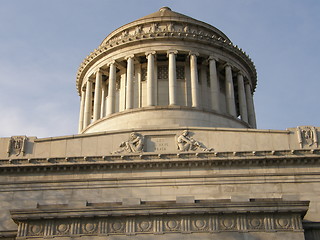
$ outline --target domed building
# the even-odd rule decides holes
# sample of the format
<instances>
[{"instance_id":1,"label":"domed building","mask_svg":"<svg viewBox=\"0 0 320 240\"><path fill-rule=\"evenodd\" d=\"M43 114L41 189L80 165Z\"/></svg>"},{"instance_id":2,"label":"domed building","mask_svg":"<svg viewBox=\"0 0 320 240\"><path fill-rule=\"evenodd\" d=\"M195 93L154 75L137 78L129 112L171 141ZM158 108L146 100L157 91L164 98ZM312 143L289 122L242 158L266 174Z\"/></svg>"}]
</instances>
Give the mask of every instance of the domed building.
<instances>
[{"instance_id":1,"label":"domed building","mask_svg":"<svg viewBox=\"0 0 320 240\"><path fill-rule=\"evenodd\" d=\"M77 87L81 100L79 127L79 133L88 133L112 130L150 127L157 128L164 124L168 127L209 127L256 128L255 113L252 99L257 80L255 67L251 60L244 52L236 46L219 30L207 24L175 12L167 7L162 7L159 11L127 24L112 32L100 45L97 49L88 56L80 66L77 77ZM146 123L141 119L149 119Z\"/></svg>"},{"instance_id":2,"label":"domed building","mask_svg":"<svg viewBox=\"0 0 320 240\"><path fill-rule=\"evenodd\" d=\"M320 170L319 127L301 126L284 130L257 130L253 97L257 82L256 69L250 57L221 31L208 24L163 7L158 11L123 26L111 32L93 52L81 63L77 75L76 85L80 98L79 133L75 135L46 138L15 136L0 139L0 207L0 239L107 239L111 240L180 239L217 239L232 240L275 239L309 240L320 239Z\"/></svg>"}]
</instances>

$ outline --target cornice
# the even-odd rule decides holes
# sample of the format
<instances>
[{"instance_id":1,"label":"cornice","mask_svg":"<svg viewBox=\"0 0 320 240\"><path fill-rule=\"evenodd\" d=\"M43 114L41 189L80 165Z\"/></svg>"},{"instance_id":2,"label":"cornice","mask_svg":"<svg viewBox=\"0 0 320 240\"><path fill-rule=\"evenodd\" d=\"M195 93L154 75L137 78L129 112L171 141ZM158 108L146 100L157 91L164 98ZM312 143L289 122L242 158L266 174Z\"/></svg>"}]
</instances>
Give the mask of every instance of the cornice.
<instances>
[{"instance_id":1,"label":"cornice","mask_svg":"<svg viewBox=\"0 0 320 240\"><path fill-rule=\"evenodd\" d=\"M152 234L182 233L186 234L195 233L212 233L236 231L237 232L246 232L303 231L301 220L308 209L309 201L280 201L268 202L264 201L260 202L200 202L193 203L161 202L154 203L146 202L142 205L127 206L114 204L108 207L98 207L90 206L82 208L74 208L58 206L45 209L11 210L12 219L18 224L17 238L36 237L70 236L121 235Z\"/></svg>"},{"instance_id":2,"label":"cornice","mask_svg":"<svg viewBox=\"0 0 320 240\"><path fill-rule=\"evenodd\" d=\"M273 199L273 201L266 201L259 199L251 199L251 201L243 202L232 201L228 198L223 201L219 200L194 200L185 202L173 201L150 201L131 204L127 204L123 202L111 203L86 203L87 206L75 208L67 204L62 206L61 204L44 206L39 205L38 209L28 209L10 210L11 214L14 220L35 219L51 219L57 216L61 217L76 218L90 216L132 216L130 215L142 216L146 214L150 215L169 214L178 214L182 215L189 214L223 214L244 213L243 208L247 212L259 213L268 212L289 212L300 213L303 217L306 213L309 205L309 201L287 201L279 199Z\"/></svg>"},{"instance_id":3,"label":"cornice","mask_svg":"<svg viewBox=\"0 0 320 240\"><path fill-rule=\"evenodd\" d=\"M281 151L264 151L242 152L189 152L167 153L160 154L154 153L128 154L111 154L107 156L63 157L42 158L0 159L0 173L39 172L60 172L78 170L76 171L96 170L119 169L149 169L174 168L220 167L220 168L252 166L266 167L267 166L300 166L304 165L313 166L318 166L320 163L320 150L285 150Z\"/></svg>"}]
</instances>

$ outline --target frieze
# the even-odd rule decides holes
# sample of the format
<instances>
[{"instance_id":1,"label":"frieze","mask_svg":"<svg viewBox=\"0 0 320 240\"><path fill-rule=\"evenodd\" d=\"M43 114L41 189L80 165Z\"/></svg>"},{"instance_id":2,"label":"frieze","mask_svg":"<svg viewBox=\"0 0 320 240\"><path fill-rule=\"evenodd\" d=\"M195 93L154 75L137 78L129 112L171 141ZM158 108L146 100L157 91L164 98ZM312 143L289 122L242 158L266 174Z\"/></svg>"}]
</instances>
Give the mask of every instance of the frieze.
<instances>
[{"instance_id":1,"label":"frieze","mask_svg":"<svg viewBox=\"0 0 320 240\"><path fill-rule=\"evenodd\" d=\"M207 151L195 152L191 151L187 152L167 153L142 152L136 154L126 153L112 154L105 156L64 157L40 158L16 158L0 159L0 173L44 171L65 171L95 169L99 170L108 169L121 169L132 168L136 169L176 167L176 168L193 167L208 167L212 166L219 167L242 166L278 166L299 165L318 166L320 163L320 149L294 149L296 150L270 151L236 152L211 152Z\"/></svg>"},{"instance_id":2,"label":"frieze","mask_svg":"<svg viewBox=\"0 0 320 240\"><path fill-rule=\"evenodd\" d=\"M300 214L295 213L253 214L250 213L244 214L233 213L235 214L212 214L190 215L178 215L174 214L169 216L152 216L108 217L89 217L77 218L33 220L24 220L18 221L18 236L20 240L24 237L45 237L81 235L85 235L89 236L96 235L126 235L149 234L184 233L202 233L225 232L233 232L231 231L244 232L253 231L257 232L280 231L303 231Z\"/></svg>"}]
</instances>

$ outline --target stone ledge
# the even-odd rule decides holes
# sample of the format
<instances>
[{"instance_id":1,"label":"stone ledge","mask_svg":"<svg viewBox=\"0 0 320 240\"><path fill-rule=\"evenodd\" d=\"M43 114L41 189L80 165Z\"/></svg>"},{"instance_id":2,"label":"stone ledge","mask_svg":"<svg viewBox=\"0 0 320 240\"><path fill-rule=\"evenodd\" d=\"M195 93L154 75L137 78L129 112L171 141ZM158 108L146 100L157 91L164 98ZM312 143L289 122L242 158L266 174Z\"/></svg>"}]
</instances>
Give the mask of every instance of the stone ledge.
<instances>
[{"instance_id":1,"label":"stone ledge","mask_svg":"<svg viewBox=\"0 0 320 240\"><path fill-rule=\"evenodd\" d=\"M162 154L145 152L137 154L110 155L106 156L67 157L57 158L32 158L28 159L24 158L14 159L0 159L0 172L5 173L17 172L48 171L63 171L96 169L100 170L111 169L145 169L170 168L174 167L178 168L191 167L209 167L252 166L307 165L320 165L320 149L303 150L299 149L297 150L269 151L239 152L189 152L167 153Z\"/></svg>"},{"instance_id":2,"label":"stone ledge","mask_svg":"<svg viewBox=\"0 0 320 240\"><path fill-rule=\"evenodd\" d=\"M289 130L279 130L261 129L239 128L233 128L211 127L173 127L175 128L170 127L162 126L164 127L144 128L135 128L123 130L118 130L106 131L91 133L80 134L63 136L43 138L29 137L27 138L35 138L33 142L43 142L61 140L65 140L77 138L95 137L98 136L109 135L122 133L141 132L139 133L150 132L158 132L159 130L164 131L181 131L185 130L196 131L208 131L213 132L217 131L226 132L239 132L262 133L274 133L285 134L289 134L292 132ZM114 114L121 114L127 110L119 113ZM139 108L140 110L143 108Z\"/></svg>"},{"instance_id":3,"label":"stone ledge","mask_svg":"<svg viewBox=\"0 0 320 240\"><path fill-rule=\"evenodd\" d=\"M108 207L95 207L75 208L75 209L59 207L60 208L16 210L11 211L12 218L18 225L18 235L19 239L23 239L27 237L42 237L84 235L111 235L115 234L120 235L144 234L187 233L239 232L258 231L256 232L289 231L303 231L301 220L308 209L309 201L282 201L233 202L211 202L207 201L197 202L193 204L179 204L170 202L166 202L154 204L145 204L137 206L126 206L115 204Z\"/></svg>"}]
</instances>

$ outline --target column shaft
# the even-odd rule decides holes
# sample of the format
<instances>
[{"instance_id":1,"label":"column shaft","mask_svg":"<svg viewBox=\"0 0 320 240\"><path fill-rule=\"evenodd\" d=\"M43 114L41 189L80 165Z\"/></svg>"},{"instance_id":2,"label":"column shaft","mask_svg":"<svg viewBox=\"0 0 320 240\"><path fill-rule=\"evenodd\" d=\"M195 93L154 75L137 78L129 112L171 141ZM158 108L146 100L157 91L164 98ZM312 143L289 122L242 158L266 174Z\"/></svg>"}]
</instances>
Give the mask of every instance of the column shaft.
<instances>
[{"instance_id":1,"label":"column shaft","mask_svg":"<svg viewBox=\"0 0 320 240\"><path fill-rule=\"evenodd\" d=\"M227 111L229 114L235 117L237 117L235 102L234 93L234 88L232 74L232 70L230 65L226 65L225 70L225 74L226 82L225 80L226 88L226 95Z\"/></svg>"},{"instance_id":2,"label":"column shaft","mask_svg":"<svg viewBox=\"0 0 320 240\"><path fill-rule=\"evenodd\" d=\"M211 106L212 110L219 112L220 110L220 86L217 72L216 65L216 60L213 58L209 58L209 65L210 83L210 88L211 102Z\"/></svg>"},{"instance_id":3,"label":"column shaft","mask_svg":"<svg viewBox=\"0 0 320 240\"><path fill-rule=\"evenodd\" d=\"M104 82L106 81L102 82L102 88L101 103L101 113L100 117L102 118L105 117L106 113L106 94L107 96L106 87L106 82Z\"/></svg>"},{"instance_id":4,"label":"column shaft","mask_svg":"<svg viewBox=\"0 0 320 240\"><path fill-rule=\"evenodd\" d=\"M238 90L239 105L240 111L241 120L245 122L248 122L248 114L247 110L246 95L244 87L243 75L239 72L237 76Z\"/></svg>"},{"instance_id":5,"label":"column shaft","mask_svg":"<svg viewBox=\"0 0 320 240\"><path fill-rule=\"evenodd\" d=\"M209 102L208 104L207 87L207 66L205 62L204 61L201 65L200 72L200 78L201 88L201 90L199 85L199 89L200 93L199 96L199 104L204 108L208 107Z\"/></svg>"},{"instance_id":6,"label":"column shaft","mask_svg":"<svg viewBox=\"0 0 320 240\"><path fill-rule=\"evenodd\" d=\"M176 68L176 54L179 53L175 50L171 50L167 53L169 60L168 74L169 88L169 105L177 105L177 87Z\"/></svg>"},{"instance_id":7,"label":"column shaft","mask_svg":"<svg viewBox=\"0 0 320 240\"><path fill-rule=\"evenodd\" d=\"M96 74L95 86L94 101L93 122L98 120L100 118L101 112L101 94L102 88L101 90L102 84L102 73L99 69Z\"/></svg>"},{"instance_id":8,"label":"column shaft","mask_svg":"<svg viewBox=\"0 0 320 240\"><path fill-rule=\"evenodd\" d=\"M156 84L154 70L154 63L155 59L154 58L155 52L148 52L150 53L146 53L147 59L147 98L147 106L154 106L155 104L155 100L154 89Z\"/></svg>"},{"instance_id":9,"label":"column shaft","mask_svg":"<svg viewBox=\"0 0 320 240\"><path fill-rule=\"evenodd\" d=\"M126 109L132 109L134 100L133 99L133 90L134 84L133 86L134 76L134 61L133 56L134 55L127 57L127 73L126 90Z\"/></svg>"},{"instance_id":10,"label":"column shaft","mask_svg":"<svg viewBox=\"0 0 320 240\"><path fill-rule=\"evenodd\" d=\"M247 82L245 85L246 96L248 111L248 119L249 123L252 128L256 128L256 120L254 107L253 98L251 90L251 87L249 83Z\"/></svg>"},{"instance_id":11,"label":"column shaft","mask_svg":"<svg viewBox=\"0 0 320 240\"><path fill-rule=\"evenodd\" d=\"M142 80L141 77L142 79L141 68L141 64L138 64L137 71L137 78L138 94L137 92L138 96L138 108L142 107L142 88L141 84Z\"/></svg>"},{"instance_id":12,"label":"column shaft","mask_svg":"<svg viewBox=\"0 0 320 240\"><path fill-rule=\"evenodd\" d=\"M197 59L197 55L199 54L194 53L190 53L190 69L191 87L192 105L192 107L196 107L196 108L200 107L199 100L199 89L198 78Z\"/></svg>"},{"instance_id":13,"label":"column shaft","mask_svg":"<svg viewBox=\"0 0 320 240\"><path fill-rule=\"evenodd\" d=\"M187 60L185 63L185 79L186 77L185 84L185 102L186 106L191 107L192 105L192 99L191 88L190 71L190 60Z\"/></svg>"},{"instance_id":14,"label":"column shaft","mask_svg":"<svg viewBox=\"0 0 320 240\"><path fill-rule=\"evenodd\" d=\"M88 79L86 85L85 103L84 112L84 118L83 129L87 127L90 123L91 122L92 108L92 81Z\"/></svg>"},{"instance_id":15,"label":"column shaft","mask_svg":"<svg viewBox=\"0 0 320 240\"><path fill-rule=\"evenodd\" d=\"M109 66L109 84L108 93L107 110L107 115L109 115L115 112L115 102L114 104L115 99L116 83L116 67L114 62L111 62Z\"/></svg>"},{"instance_id":16,"label":"column shaft","mask_svg":"<svg viewBox=\"0 0 320 240\"><path fill-rule=\"evenodd\" d=\"M85 98L85 90L83 89L81 89L81 96L80 96L81 98L80 107L79 122L78 133L81 133L82 129L83 129L84 115Z\"/></svg>"}]
</instances>

